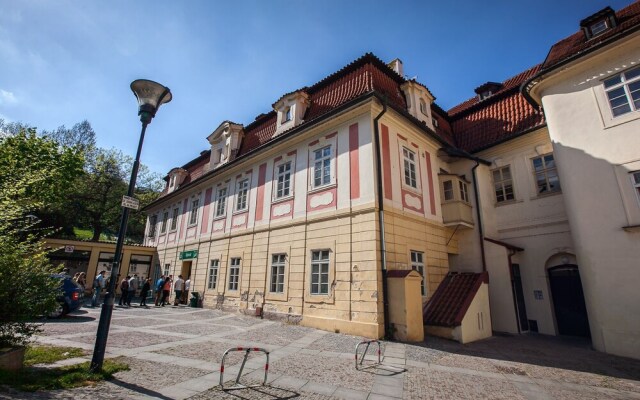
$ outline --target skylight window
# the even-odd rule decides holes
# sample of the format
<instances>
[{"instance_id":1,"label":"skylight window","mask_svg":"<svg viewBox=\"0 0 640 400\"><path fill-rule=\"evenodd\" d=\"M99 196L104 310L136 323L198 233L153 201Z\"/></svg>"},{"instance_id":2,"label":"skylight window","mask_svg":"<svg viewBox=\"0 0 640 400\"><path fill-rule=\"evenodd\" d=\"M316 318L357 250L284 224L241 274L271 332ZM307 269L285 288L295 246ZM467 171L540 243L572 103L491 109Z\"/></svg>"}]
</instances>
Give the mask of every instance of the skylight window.
<instances>
[{"instance_id":1,"label":"skylight window","mask_svg":"<svg viewBox=\"0 0 640 400\"><path fill-rule=\"evenodd\" d=\"M602 33L608 29L609 28L606 18L605 20L601 20L591 25L590 28L592 36L596 36Z\"/></svg>"}]
</instances>

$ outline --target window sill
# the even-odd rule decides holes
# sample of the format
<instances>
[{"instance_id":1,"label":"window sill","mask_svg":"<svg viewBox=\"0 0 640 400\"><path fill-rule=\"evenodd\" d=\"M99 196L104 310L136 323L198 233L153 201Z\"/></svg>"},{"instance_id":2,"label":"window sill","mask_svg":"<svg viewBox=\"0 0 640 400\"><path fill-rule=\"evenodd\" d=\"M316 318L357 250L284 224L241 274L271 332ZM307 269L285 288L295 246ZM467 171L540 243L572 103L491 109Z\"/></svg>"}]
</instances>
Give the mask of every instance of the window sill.
<instances>
[{"instance_id":1,"label":"window sill","mask_svg":"<svg viewBox=\"0 0 640 400\"><path fill-rule=\"evenodd\" d=\"M623 226L622 229L627 232L636 232L640 231L640 225L630 225L628 226Z\"/></svg>"},{"instance_id":2,"label":"window sill","mask_svg":"<svg viewBox=\"0 0 640 400\"><path fill-rule=\"evenodd\" d=\"M422 189L419 187L415 188L411 186L406 184L404 182L400 185L403 190L411 192L417 195L423 196L422 195Z\"/></svg>"},{"instance_id":3,"label":"window sill","mask_svg":"<svg viewBox=\"0 0 640 400\"><path fill-rule=\"evenodd\" d=\"M560 195L562 194L562 191L560 190L557 191L544 193L537 194L536 196L531 197L531 200L533 200Z\"/></svg>"},{"instance_id":4,"label":"window sill","mask_svg":"<svg viewBox=\"0 0 640 400\"><path fill-rule=\"evenodd\" d=\"M276 204L288 201L288 200L292 200L294 197L293 195L290 195L282 197L278 198L274 198L272 201L272 204Z\"/></svg>"},{"instance_id":5,"label":"window sill","mask_svg":"<svg viewBox=\"0 0 640 400\"><path fill-rule=\"evenodd\" d=\"M499 207L506 206L523 202L523 200L513 199L515 200L508 200L494 203L494 207Z\"/></svg>"},{"instance_id":6,"label":"window sill","mask_svg":"<svg viewBox=\"0 0 640 400\"><path fill-rule=\"evenodd\" d=\"M247 209L237 210L233 211L232 215L234 216L239 215L245 213L249 212L248 211L248 207Z\"/></svg>"},{"instance_id":7,"label":"window sill","mask_svg":"<svg viewBox=\"0 0 640 400\"><path fill-rule=\"evenodd\" d=\"M187 229L194 227L198 226L197 225L197 223L192 223L194 224L189 224L187 225Z\"/></svg>"},{"instance_id":8,"label":"window sill","mask_svg":"<svg viewBox=\"0 0 640 400\"><path fill-rule=\"evenodd\" d=\"M226 214L223 215L218 216L214 216L213 218L213 221L225 219L226 218Z\"/></svg>"},{"instance_id":9,"label":"window sill","mask_svg":"<svg viewBox=\"0 0 640 400\"><path fill-rule=\"evenodd\" d=\"M310 188L308 192L308 194L313 194L319 192L336 187L337 187L337 183L333 182L332 183L317 187Z\"/></svg>"}]
</instances>

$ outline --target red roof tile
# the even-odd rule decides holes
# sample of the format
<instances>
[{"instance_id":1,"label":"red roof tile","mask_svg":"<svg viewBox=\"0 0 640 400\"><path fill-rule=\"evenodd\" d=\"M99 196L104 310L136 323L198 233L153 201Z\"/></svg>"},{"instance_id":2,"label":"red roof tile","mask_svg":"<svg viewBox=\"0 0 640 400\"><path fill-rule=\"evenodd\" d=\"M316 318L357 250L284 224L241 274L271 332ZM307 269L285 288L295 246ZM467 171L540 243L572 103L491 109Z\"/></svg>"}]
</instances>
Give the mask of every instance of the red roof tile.
<instances>
[{"instance_id":1,"label":"red roof tile","mask_svg":"<svg viewBox=\"0 0 640 400\"><path fill-rule=\"evenodd\" d=\"M539 71L540 64L511 78L504 81L502 89L482 101L477 97L472 98L449 110L451 121L451 126L455 140L457 146L469 152L475 152L487 148L537 127L542 126L545 122L543 113L529 104L519 91L519 86Z\"/></svg>"},{"instance_id":2,"label":"red roof tile","mask_svg":"<svg viewBox=\"0 0 640 400\"><path fill-rule=\"evenodd\" d=\"M423 320L425 325L438 326L453 327L461 325L464 316L482 283L488 283L488 273L460 273L450 272L441 283L431 299L423 308Z\"/></svg>"},{"instance_id":3,"label":"red roof tile","mask_svg":"<svg viewBox=\"0 0 640 400\"><path fill-rule=\"evenodd\" d=\"M591 49L609 42L616 39L620 34L624 34L632 32L640 27L640 1L637 1L632 4L616 12L617 26L607 31L588 40L583 30L577 32L553 45L543 64L543 70L548 70L562 62L571 58L579 55Z\"/></svg>"}]
</instances>

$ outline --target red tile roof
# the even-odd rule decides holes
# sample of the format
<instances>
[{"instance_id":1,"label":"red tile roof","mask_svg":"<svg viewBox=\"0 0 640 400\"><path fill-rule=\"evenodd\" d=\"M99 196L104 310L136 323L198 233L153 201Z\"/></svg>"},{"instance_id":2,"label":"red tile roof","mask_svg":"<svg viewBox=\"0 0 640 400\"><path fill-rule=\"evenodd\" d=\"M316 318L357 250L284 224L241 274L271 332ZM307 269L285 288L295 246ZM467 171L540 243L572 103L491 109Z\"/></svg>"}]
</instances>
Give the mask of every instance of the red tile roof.
<instances>
[{"instance_id":1,"label":"red tile roof","mask_svg":"<svg viewBox=\"0 0 640 400\"><path fill-rule=\"evenodd\" d=\"M608 43L622 35L632 32L640 28L640 1L637 1L632 4L616 12L617 26L607 31L588 40L583 30L579 31L553 45L542 67L545 71L551 69L564 61L580 55L589 50Z\"/></svg>"},{"instance_id":2,"label":"red tile roof","mask_svg":"<svg viewBox=\"0 0 640 400\"><path fill-rule=\"evenodd\" d=\"M488 98L481 100L476 96L449 110L449 114L456 145L469 152L476 152L517 136L530 130L544 125L545 121L543 113L529 104L519 91L520 85L536 74L540 68L539 64L503 82L501 89Z\"/></svg>"},{"instance_id":3,"label":"red tile roof","mask_svg":"<svg viewBox=\"0 0 640 400\"><path fill-rule=\"evenodd\" d=\"M482 283L488 283L488 273L460 273L450 272L441 283L431 299L423 308L423 320L424 325L452 327L461 325L463 318Z\"/></svg>"}]
</instances>

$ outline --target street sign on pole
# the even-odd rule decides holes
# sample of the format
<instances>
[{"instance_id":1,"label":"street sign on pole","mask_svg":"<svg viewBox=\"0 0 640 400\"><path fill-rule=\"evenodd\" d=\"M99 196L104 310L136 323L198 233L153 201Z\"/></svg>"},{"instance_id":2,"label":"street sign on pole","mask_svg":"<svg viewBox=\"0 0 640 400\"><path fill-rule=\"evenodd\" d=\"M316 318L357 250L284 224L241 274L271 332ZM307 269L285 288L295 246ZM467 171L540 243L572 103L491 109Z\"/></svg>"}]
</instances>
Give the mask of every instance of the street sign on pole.
<instances>
[{"instance_id":1,"label":"street sign on pole","mask_svg":"<svg viewBox=\"0 0 640 400\"><path fill-rule=\"evenodd\" d=\"M138 210L139 206L139 201L133 197L128 196L124 195L122 201L121 206L127 208L131 209Z\"/></svg>"}]
</instances>

